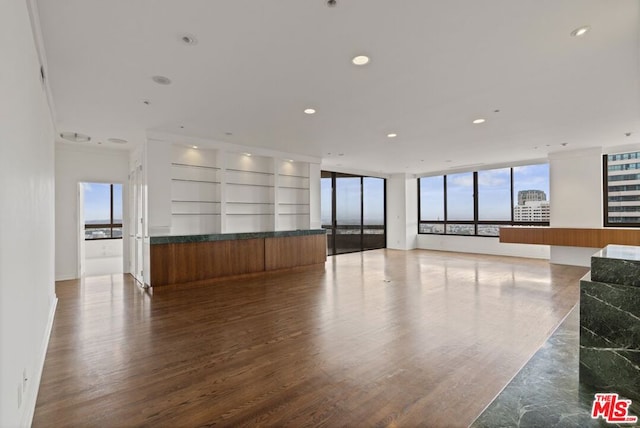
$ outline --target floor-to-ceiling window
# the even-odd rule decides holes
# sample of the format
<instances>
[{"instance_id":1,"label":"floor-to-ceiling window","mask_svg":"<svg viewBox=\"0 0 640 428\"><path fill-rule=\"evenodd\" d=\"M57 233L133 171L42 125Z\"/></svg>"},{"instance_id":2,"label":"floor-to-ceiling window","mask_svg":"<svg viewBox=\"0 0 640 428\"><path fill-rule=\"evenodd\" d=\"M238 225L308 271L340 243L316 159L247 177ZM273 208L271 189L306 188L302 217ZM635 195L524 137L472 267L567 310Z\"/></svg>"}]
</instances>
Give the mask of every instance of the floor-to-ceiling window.
<instances>
[{"instance_id":1,"label":"floor-to-ceiling window","mask_svg":"<svg viewBox=\"0 0 640 428\"><path fill-rule=\"evenodd\" d=\"M534 164L507 168L492 169L443 175L421 177L418 181L419 219L419 234L439 234L485 236L494 237L498 236L500 226L535 225L548 226L550 217L549 184L549 164Z\"/></svg>"},{"instance_id":2,"label":"floor-to-ceiling window","mask_svg":"<svg viewBox=\"0 0 640 428\"><path fill-rule=\"evenodd\" d=\"M323 228L328 229L328 253L331 255L386 247L385 194L385 179L374 177L366 177L333 172L323 171L321 175L321 217Z\"/></svg>"}]
</instances>

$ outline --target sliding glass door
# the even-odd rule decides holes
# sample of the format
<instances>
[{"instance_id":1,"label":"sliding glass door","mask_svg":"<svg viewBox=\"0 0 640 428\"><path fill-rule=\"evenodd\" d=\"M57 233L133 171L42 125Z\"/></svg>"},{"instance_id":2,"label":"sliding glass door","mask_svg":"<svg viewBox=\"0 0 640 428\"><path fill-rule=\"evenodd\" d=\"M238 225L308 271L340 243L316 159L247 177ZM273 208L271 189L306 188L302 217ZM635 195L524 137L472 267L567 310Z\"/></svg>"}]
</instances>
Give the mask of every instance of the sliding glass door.
<instances>
[{"instance_id":1,"label":"sliding glass door","mask_svg":"<svg viewBox=\"0 0 640 428\"><path fill-rule=\"evenodd\" d=\"M321 177L321 192L322 220L323 228L328 229L328 251L329 255L353 252L386 247L385 198L385 180L381 178L357 176L333 172L323 171Z\"/></svg>"},{"instance_id":2,"label":"sliding glass door","mask_svg":"<svg viewBox=\"0 0 640 428\"><path fill-rule=\"evenodd\" d=\"M385 179L373 177L363 177L362 181L363 197L363 250L382 248L386 248L386 227L385 214L386 210L385 197Z\"/></svg>"}]
</instances>

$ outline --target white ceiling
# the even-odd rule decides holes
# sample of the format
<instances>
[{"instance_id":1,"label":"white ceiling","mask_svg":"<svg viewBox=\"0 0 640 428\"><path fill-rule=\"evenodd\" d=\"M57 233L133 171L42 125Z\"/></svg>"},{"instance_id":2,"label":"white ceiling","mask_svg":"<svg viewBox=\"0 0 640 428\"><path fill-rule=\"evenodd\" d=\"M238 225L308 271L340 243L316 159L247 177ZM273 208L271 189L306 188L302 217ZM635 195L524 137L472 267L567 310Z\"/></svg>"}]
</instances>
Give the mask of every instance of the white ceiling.
<instances>
[{"instance_id":1,"label":"white ceiling","mask_svg":"<svg viewBox=\"0 0 640 428\"><path fill-rule=\"evenodd\" d=\"M387 173L400 172L420 173L477 164L493 164L546 157L549 152L595 146L613 146L640 142L640 3L636 0L339 0L336 7L328 8L325 0L134 0L39 0L38 5L58 130L91 134L93 144L117 137L140 143L148 131L163 131L323 158L323 165ZM357 68L349 60L360 53L372 57L369 65ZM592 30L583 37L570 37L571 30L589 24ZM151 81L153 75L168 76L174 83L163 87ZM184 45L178 38L185 32L197 37L197 45ZM479 116L488 120L480 126L470 123ZM309 106L318 110L313 116L302 113ZM394 140L385 137L390 131L399 134Z\"/></svg>"}]
</instances>

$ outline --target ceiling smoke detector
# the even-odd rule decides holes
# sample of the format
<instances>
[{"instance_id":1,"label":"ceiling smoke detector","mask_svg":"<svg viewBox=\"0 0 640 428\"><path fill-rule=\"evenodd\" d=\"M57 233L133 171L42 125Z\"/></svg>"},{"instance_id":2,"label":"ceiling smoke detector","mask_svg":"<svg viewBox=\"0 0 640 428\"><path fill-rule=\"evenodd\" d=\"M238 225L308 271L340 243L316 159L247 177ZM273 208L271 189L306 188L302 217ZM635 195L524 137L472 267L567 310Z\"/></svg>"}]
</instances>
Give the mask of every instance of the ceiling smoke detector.
<instances>
[{"instance_id":1,"label":"ceiling smoke detector","mask_svg":"<svg viewBox=\"0 0 640 428\"><path fill-rule=\"evenodd\" d=\"M157 75L152 77L152 80L156 83L160 85L169 85L172 83L170 79L168 77L159 75Z\"/></svg>"},{"instance_id":2,"label":"ceiling smoke detector","mask_svg":"<svg viewBox=\"0 0 640 428\"><path fill-rule=\"evenodd\" d=\"M185 33L186 34L180 34L179 39L183 44L188 45L195 45L197 44L197 40L193 35Z\"/></svg>"},{"instance_id":3,"label":"ceiling smoke detector","mask_svg":"<svg viewBox=\"0 0 640 428\"><path fill-rule=\"evenodd\" d=\"M60 132L60 137L68 141L83 143L84 142L89 142L91 139L91 137L87 135L78 133L76 132L62 132L61 134Z\"/></svg>"},{"instance_id":4,"label":"ceiling smoke detector","mask_svg":"<svg viewBox=\"0 0 640 428\"><path fill-rule=\"evenodd\" d=\"M335 0L328 0L327 3L328 6L331 7L335 7L337 5L337 1Z\"/></svg>"}]
</instances>

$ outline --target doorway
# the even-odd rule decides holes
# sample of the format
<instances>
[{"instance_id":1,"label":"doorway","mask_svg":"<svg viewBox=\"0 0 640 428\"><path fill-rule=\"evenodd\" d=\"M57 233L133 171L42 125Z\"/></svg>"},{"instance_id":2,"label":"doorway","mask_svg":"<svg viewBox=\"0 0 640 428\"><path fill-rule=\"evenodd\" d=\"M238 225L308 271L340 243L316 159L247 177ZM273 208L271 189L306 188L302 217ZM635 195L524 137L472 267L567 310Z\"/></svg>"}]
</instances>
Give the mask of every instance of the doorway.
<instances>
[{"instance_id":1,"label":"doorway","mask_svg":"<svg viewBox=\"0 0 640 428\"><path fill-rule=\"evenodd\" d=\"M382 178L355 175L326 171L321 171L321 215L322 227L327 229L327 242L329 255L361 251L386 247L386 180Z\"/></svg>"},{"instance_id":2,"label":"doorway","mask_svg":"<svg viewBox=\"0 0 640 428\"><path fill-rule=\"evenodd\" d=\"M80 230L80 276L90 276L120 274L124 272L123 259L123 203L122 184L108 183L83 182L79 184Z\"/></svg>"},{"instance_id":3,"label":"doorway","mask_svg":"<svg viewBox=\"0 0 640 428\"><path fill-rule=\"evenodd\" d=\"M144 216L144 201L142 165L138 164L131 172L129 176L130 213L129 230L129 237L130 271L136 280L140 285L144 286L144 224L143 220Z\"/></svg>"}]
</instances>

